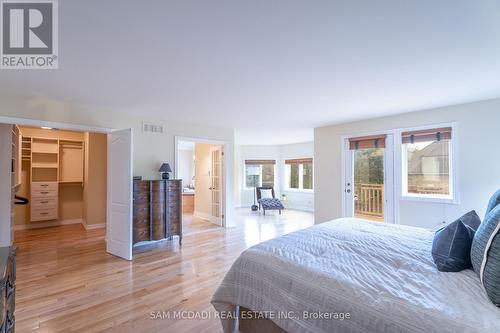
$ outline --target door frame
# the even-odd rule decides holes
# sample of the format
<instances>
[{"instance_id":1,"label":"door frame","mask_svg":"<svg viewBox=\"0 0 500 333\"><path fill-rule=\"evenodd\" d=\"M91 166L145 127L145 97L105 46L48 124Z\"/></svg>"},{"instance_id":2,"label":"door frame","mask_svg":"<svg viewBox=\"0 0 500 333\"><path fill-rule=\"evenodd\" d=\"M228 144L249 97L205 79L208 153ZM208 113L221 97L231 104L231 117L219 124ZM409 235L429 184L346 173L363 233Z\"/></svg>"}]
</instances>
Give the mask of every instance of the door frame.
<instances>
[{"instance_id":1,"label":"door frame","mask_svg":"<svg viewBox=\"0 0 500 333\"><path fill-rule=\"evenodd\" d=\"M228 204L229 200L227 196L229 195L228 187L229 183L228 181L230 178L230 169L227 164L227 157L230 147L230 143L227 141L193 137L178 136L174 136L174 142L175 146L174 151L174 177L177 178L178 176L179 164L179 141L184 141L196 143L219 145L222 147L221 165L222 183L222 191L221 195L222 199L221 203L222 207L222 227L226 228L227 224L228 217L230 216L230 207Z\"/></svg>"},{"instance_id":2,"label":"door frame","mask_svg":"<svg viewBox=\"0 0 500 333\"><path fill-rule=\"evenodd\" d=\"M398 206L396 202L395 183L396 176L395 169L395 143L395 130L387 130L385 131L376 131L350 134L341 136L341 188L340 188L342 195L342 217L351 217L347 207L350 206L348 202L350 198L346 191L346 183L345 183L348 171L347 168L347 163L352 161L352 156L347 154L349 150L348 142L349 138L358 137L378 135L387 135L386 142L386 151L384 155L384 196L385 200L384 215L384 221L387 223L398 224Z\"/></svg>"},{"instance_id":3,"label":"door frame","mask_svg":"<svg viewBox=\"0 0 500 333\"><path fill-rule=\"evenodd\" d=\"M60 122L47 121L43 120L0 116L0 124L17 125L25 126L42 127L48 127L66 130L97 133L108 134L116 130L111 128L92 126ZM106 229L109 229L109 221L107 218L106 225ZM1 220L0 224L7 223L7 221ZM108 187L110 180L108 176L107 183ZM11 226L12 227L13 220L10 220ZM10 207L10 200L7 206ZM10 239L11 244L14 239ZM131 165L132 170L134 165ZM133 128L131 128L131 129L133 133ZM10 160L10 157L7 158ZM132 228L132 224L130 227Z\"/></svg>"}]
</instances>

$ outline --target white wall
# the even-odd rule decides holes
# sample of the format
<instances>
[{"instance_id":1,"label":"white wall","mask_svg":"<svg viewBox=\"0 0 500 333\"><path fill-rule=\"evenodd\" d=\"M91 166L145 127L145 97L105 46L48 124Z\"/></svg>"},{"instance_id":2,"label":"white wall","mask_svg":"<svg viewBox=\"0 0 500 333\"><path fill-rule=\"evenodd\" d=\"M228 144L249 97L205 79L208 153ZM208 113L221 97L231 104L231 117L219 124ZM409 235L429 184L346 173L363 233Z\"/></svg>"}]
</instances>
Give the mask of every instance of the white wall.
<instances>
[{"instance_id":1,"label":"white wall","mask_svg":"<svg viewBox=\"0 0 500 333\"><path fill-rule=\"evenodd\" d=\"M341 146L341 136L353 133L358 133L452 122L458 122L458 161L460 200L460 205L406 201L398 200L400 206L399 223L432 228L444 221L451 222L470 210L475 209L482 218L491 194L500 187L500 155L498 151L500 144L499 126L500 122L500 99L422 111L338 125L315 128L315 161L314 166L315 182L315 222L319 223L341 217L342 211Z\"/></svg>"},{"instance_id":2,"label":"white wall","mask_svg":"<svg viewBox=\"0 0 500 333\"><path fill-rule=\"evenodd\" d=\"M174 167L175 136L189 137L218 140L227 142L225 153L227 189L226 194L226 225L231 226L234 222L232 217L234 205L233 198L233 182L234 176L233 172L234 130L225 128L217 128L205 126L197 126L183 123L182 114L176 119L164 119L118 113L103 109L96 109L39 96L25 96L12 94L0 93L0 116L15 117L99 127L119 129L132 128L134 144L133 151L133 169L134 175L139 175L146 179L159 179L158 169L162 162L168 162ZM161 134L142 132L142 122L148 122L163 125L165 131Z\"/></svg>"},{"instance_id":3,"label":"white wall","mask_svg":"<svg viewBox=\"0 0 500 333\"><path fill-rule=\"evenodd\" d=\"M248 207L253 204L254 190L245 188L244 160L253 159L265 159L276 160L275 175L275 193L278 198L282 194L286 194L288 199L287 204L289 208L308 211L314 211L314 192L309 192L286 190L285 167L284 160L287 159L313 157L314 153L314 145L312 141L306 143L302 143L285 145L255 146L244 145L238 146L239 159L239 165L236 167L239 173L238 179L240 196L240 206L244 207Z\"/></svg>"},{"instance_id":4,"label":"white wall","mask_svg":"<svg viewBox=\"0 0 500 333\"><path fill-rule=\"evenodd\" d=\"M183 187L188 187L194 181L192 181L195 171L194 150L188 149L180 149L178 153L178 157L179 161L178 163L179 169L177 174L177 178L182 179Z\"/></svg>"}]
</instances>

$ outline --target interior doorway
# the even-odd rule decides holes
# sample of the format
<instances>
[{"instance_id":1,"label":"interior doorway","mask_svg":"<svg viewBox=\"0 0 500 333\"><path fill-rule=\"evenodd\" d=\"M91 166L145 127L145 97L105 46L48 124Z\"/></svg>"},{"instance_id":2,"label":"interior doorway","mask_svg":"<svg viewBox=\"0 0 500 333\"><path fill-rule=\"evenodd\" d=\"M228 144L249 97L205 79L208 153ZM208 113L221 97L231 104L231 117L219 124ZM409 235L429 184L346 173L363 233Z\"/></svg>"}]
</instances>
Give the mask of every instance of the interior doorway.
<instances>
[{"instance_id":1,"label":"interior doorway","mask_svg":"<svg viewBox=\"0 0 500 333\"><path fill-rule=\"evenodd\" d=\"M114 131L110 129L85 127L71 124L53 123L33 120L8 118L0 120L0 136L9 140L2 140L0 151L0 206L2 214L0 243L5 246L15 243L15 232L21 232L25 230L42 229L48 233L71 227L78 227L82 230L101 230L106 243L107 252L128 260L132 260L132 219L131 215L132 189L132 130Z\"/></svg>"},{"instance_id":2,"label":"interior doorway","mask_svg":"<svg viewBox=\"0 0 500 333\"><path fill-rule=\"evenodd\" d=\"M225 203L224 196L225 192L224 161L224 144L208 140L184 138L176 138L176 162L175 170L176 178L182 180L183 188L182 204L183 218L183 230L185 234L191 234L215 229L224 226L224 215Z\"/></svg>"}]
</instances>

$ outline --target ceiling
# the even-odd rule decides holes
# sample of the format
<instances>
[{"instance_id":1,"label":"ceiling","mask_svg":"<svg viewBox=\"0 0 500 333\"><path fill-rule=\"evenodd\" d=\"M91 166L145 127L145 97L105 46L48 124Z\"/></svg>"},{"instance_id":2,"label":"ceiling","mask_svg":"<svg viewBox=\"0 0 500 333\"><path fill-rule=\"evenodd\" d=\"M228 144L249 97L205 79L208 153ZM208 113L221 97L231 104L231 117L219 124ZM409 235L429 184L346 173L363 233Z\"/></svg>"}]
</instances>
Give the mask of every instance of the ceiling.
<instances>
[{"instance_id":1,"label":"ceiling","mask_svg":"<svg viewBox=\"0 0 500 333\"><path fill-rule=\"evenodd\" d=\"M59 1L59 69L48 71L0 71L0 87L2 91L46 96L64 101L121 112L168 118L190 123L237 129L242 143L286 143L311 140L314 127L366 118L500 97L500 1L463 0L419 1L382 0L376 1L293 0L161 1L88 0L84 1Z\"/></svg>"}]
</instances>

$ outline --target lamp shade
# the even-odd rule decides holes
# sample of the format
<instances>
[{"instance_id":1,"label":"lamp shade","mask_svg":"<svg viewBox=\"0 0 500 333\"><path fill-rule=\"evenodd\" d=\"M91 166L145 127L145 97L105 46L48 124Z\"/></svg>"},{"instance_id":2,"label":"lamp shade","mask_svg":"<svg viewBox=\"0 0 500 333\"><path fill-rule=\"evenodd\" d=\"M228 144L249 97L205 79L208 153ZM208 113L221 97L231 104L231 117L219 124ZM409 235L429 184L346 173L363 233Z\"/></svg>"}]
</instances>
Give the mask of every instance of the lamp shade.
<instances>
[{"instance_id":1,"label":"lamp shade","mask_svg":"<svg viewBox=\"0 0 500 333\"><path fill-rule=\"evenodd\" d=\"M159 171L160 172L172 172L172 170L169 164L167 163L163 163L160 168Z\"/></svg>"}]
</instances>

